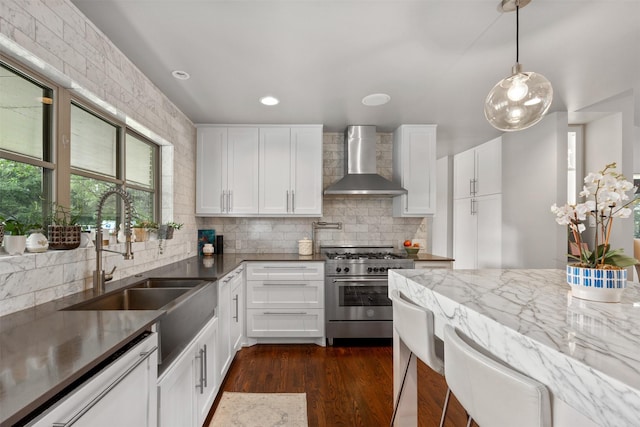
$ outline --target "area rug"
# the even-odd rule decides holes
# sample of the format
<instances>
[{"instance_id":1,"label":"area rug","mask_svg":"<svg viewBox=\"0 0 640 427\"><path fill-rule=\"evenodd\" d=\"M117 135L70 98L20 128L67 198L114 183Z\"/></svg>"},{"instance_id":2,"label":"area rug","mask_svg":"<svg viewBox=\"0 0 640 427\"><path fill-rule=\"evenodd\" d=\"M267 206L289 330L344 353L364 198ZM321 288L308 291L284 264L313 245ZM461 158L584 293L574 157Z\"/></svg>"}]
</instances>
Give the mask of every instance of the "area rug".
<instances>
[{"instance_id":1,"label":"area rug","mask_svg":"<svg viewBox=\"0 0 640 427\"><path fill-rule=\"evenodd\" d=\"M307 414L306 393L248 393L224 392L209 427L308 427Z\"/></svg>"}]
</instances>

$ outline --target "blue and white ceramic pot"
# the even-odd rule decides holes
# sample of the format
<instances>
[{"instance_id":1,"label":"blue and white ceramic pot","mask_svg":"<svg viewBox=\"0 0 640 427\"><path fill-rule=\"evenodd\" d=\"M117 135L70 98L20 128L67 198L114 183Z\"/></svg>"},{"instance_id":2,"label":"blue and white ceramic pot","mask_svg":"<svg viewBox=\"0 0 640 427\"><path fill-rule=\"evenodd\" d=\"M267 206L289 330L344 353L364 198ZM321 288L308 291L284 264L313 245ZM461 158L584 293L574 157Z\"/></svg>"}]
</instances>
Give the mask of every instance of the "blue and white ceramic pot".
<instances>
[{"instance_id":1,"label":"blue and white ceramic pot","mask_svg":"<svg viewBox=\"0 0 640 427\"><path fill-rule=\"evenodd\" d=\"M622 294L627 285L627 269L602 269L586 268L573 265L567 265L566 269L567 277L567 282L571 287L572 295L578 298L594 301L605 302L620 302Z\"/></svg>"}]
</instances>

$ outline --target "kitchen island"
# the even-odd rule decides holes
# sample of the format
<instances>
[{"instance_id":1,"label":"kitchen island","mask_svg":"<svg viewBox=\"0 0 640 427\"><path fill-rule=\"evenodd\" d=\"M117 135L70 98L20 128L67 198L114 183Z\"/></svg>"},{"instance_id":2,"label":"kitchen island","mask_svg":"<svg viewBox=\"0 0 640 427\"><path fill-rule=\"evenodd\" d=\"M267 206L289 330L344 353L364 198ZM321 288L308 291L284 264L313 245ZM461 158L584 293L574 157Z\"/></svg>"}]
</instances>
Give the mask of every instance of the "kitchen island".
<instances>
[{"instance_id":1,"label":"kitchen island","mask_svg":"<svg viewBox=\"0 0 640 427\"><path fill-rule=\"evenodd\" d=\"M398 289L416 303L434 312L436 336L442 337L444 325L449 324L459 329L510 365L545 384L551 393L554 426L637 426L640 415L640 291L639 284L630 282L621 303L595 303L571 297L564 270L451 270L440 269L423 271L411 270L389 272L389 290ZM417 380L415 362L408 375L396 425L409 426L416 425ZM396 334L394 338L394 396L396 396L409 352Z\"/></svg>"}]
</instances>

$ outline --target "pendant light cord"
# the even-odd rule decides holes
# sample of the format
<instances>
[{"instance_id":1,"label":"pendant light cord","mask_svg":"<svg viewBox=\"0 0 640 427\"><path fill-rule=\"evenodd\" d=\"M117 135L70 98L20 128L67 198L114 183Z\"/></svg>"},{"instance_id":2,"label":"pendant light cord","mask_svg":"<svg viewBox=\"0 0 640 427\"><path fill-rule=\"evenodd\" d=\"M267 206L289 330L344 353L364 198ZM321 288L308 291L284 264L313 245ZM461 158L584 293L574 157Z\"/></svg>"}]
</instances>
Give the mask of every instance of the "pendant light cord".
<instances>
[{"instance_id":1,"label":"pendant light cord","mask_svg":"<svg viewBox=\"0 0 640 427\"><path fill-rule=\"evenodd\" d=\"M516 0L516 63L519 63L519 2L520 1Z\"/></svg>"}]
</instances>

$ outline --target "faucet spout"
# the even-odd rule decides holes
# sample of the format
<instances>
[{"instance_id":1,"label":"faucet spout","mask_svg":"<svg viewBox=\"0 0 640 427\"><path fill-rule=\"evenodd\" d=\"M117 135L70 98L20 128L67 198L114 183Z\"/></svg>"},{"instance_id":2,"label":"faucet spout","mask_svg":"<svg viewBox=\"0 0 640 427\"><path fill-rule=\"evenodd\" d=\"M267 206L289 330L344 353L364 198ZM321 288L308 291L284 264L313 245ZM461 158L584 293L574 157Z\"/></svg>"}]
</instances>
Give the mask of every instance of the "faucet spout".
<instances>
[{"instance_id":1,"label":"faucet spout","mask_svg":"<svg viewBox=\"0 0 640 427\"><path fill-rule=\"evenodd\" d=\"M132 212L133 207L131 198L127 192L117 187L113 187L105 192L101 197L98 204L97 217L95 247L96 251L96 269L93 274L93 286L94 294L101 294L105 292L105 282L113 277L113 272L115 268L107 275L103 269L102 262L102 252L111 252L120 253L127 260L133 259L131 236ZM102 237L102 209L107 198L112 194L119 195L122 199L125 205L124 214L124 222L125 228L124 232L126 240L125 243L125 252L114 251L103 248Z\"/></svg>"}]
</instances>

